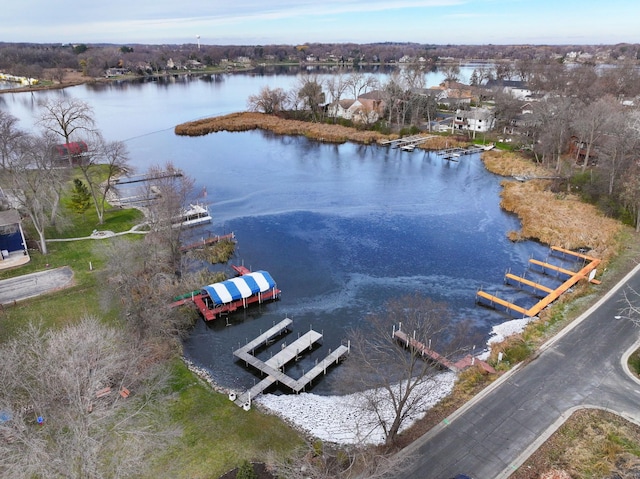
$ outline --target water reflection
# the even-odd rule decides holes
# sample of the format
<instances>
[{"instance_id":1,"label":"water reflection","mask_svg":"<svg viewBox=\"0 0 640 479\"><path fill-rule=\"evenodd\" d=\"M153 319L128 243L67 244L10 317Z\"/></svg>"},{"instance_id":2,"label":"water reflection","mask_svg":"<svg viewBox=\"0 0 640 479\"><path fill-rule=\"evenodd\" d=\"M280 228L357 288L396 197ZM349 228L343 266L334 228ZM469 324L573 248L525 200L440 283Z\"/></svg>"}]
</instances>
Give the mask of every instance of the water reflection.
<instances>
[{"instance_id":1,"label":"water reflection","mask_svg":"<svg viewBox=\"0 0 640 479\"><path fill-rule=\"evenodd\" d=\"M499 210L500 179L486 172L476 154L454 163L418 150L409 153L383 147L351 144L335 145L313 142L303 137L279 136L267 132L221 133L193 138L176 136L172 131L176 123L245 109L247 97L264 86L289 88L298 80L296 75L271 74L267 70L250 74L225 74L207 78L196 76L82 86L60 91L2 95L2 106L27 125L33 124L37 101L64 95L85 100L92 106L98 125L107 139L125 140L134 166L139 170L170 161L196 179L195 191L207 190L214 222L194 234L235 232L239 243L235 260L251 268L269 270L283 292L281 301L246 310L224 321L206 324L200 320L185 343L185 353L210 370L222 385L239 388L251 386L256 376L234 361L231 350L287 316L294 319L294 335L311 327L325 333L324 346L295 366L294 372L307 367L346 337L350 328L359 327L368 313L380 310L387 299L417 292L451 305L455 321L472 321L475 331L485 339L492 326L509 318L503 314L475 306L475 292L480 288L520 304L533 304L537 299L502 284L506 268L521 276L531 256L544 260L549 249L531 242L510 243L505 233L520 228L516 217ZM314 390L325 393L344 390L340 372L326 376ZM552 282L550 278L539 277L538 282Z\"/></svg>"}]
</instances>

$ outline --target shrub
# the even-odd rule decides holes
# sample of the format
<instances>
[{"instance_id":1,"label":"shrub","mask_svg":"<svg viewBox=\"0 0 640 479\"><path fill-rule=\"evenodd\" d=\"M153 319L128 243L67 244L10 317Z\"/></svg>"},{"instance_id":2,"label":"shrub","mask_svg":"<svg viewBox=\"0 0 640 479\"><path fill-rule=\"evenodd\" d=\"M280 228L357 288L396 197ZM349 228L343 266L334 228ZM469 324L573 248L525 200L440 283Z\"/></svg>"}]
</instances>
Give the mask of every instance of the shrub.
<instances>
[{"instance_id":1,"label":"shrub","mask_svg":"<svg viewBox=\"0 0 640 479\"><path fill-rule=\"evenodd\" d=\"M258 477L254 470L253 465L246 460L239 466L236 476L236 479L257 479Z\"/></svg>"}]
</instances>

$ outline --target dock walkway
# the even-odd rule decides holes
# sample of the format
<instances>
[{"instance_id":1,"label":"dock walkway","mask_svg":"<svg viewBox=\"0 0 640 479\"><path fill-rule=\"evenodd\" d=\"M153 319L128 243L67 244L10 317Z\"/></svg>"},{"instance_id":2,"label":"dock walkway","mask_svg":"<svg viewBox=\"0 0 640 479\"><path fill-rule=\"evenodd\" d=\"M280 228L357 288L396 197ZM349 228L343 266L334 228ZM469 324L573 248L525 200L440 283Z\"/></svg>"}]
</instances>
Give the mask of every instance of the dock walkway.
<instances>
[{"instance_id":1,"label":"dock walkway","mask_svg":"<svg viewBox=\"0 0 640 479\"><path fill-rule=\"evenodd\" d=\"M553 254L560 254L564 256L570 256L584 261L584 265L579 271L575 272L550 263L530 258L529 263L541 269L543 274L552 271L557 275L561 274L569 277L564 282L554 289L543 286L526 279L507 273L505 280L513 280L517 282L521 285L525 285L547 293L544 297L534 305L528 309L512 303L480 290L476 292L477 302L480 298L488 303L483 303L491 306L498 305L521 314L525 317L533 317L558 298L583 278L594 284L600 284L599 280L595 279L596 269L601 262L598 258L593 258L581 253L575 252L558 247L552 246L551 249Z\"/></svg>"},{"instance_id":2,"label":"dock walkway","mask_svg":"<svg viewBox=\"0 0 640 479\"><path fill-rule=\"evenodd\" d=\"M413 135L411 136L403 137L398 139L381 141L379 144L381 145L390 146L393 148L400 148L408 146L416 146L427 141L432 138L436 138L436 135Z\"/></svg>"},{"instance_id":3,"label":"dock walkway","mask_svg":"<svg viewBox=\"0 0 640 479\"><path fill-rule=\"evenodd\" d=\"M319 375L325 373L331 365L339 363L340 359L349 352L349 347L342 345L330 353L310 370L297 380L284 373L284 367L293 360L297 360L303 352L313 349L314 345L322 339L323 335L311 329L289 345L283 344L281 350L265 362L252 354L256 349L267 343L293 322L287 318L234 352L235 356L267 376L247 391L237 396L230 397L238 406L248 409L253 398L275 383L282 383L297 394L301 391Z\"/></svg>"}]
</instances>

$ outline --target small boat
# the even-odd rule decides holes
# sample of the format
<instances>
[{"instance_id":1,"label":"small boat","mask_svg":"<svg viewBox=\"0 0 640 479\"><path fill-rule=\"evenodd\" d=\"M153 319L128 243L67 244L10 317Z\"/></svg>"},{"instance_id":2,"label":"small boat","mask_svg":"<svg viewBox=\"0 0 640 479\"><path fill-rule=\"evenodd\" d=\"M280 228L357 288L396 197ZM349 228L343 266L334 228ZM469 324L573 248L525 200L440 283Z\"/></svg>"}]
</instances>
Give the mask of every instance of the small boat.
<instances>
[{"instance_id":1,"label":"small boat","mask_svg":"<svg viewBox=\"0 0 640 479\"><path fill-rule=\"evenodd\" d=\"M410 152L415 150L415 145L413 144L408 144L400 147L401 150Z\"/></svg>"},{"instance_id":2,"label":"small boat","mask_svg":"<svg viewBox=\"0 0 640 479\"><path fill-rule=\"evenodd\" d=\"M187 207L183 212L172 225L174 228L183 227L191 227L200 225L205 223L209 223L213 220L206 205L196 204L190 204L188 209Z\"/></svg>"}]
</instances>

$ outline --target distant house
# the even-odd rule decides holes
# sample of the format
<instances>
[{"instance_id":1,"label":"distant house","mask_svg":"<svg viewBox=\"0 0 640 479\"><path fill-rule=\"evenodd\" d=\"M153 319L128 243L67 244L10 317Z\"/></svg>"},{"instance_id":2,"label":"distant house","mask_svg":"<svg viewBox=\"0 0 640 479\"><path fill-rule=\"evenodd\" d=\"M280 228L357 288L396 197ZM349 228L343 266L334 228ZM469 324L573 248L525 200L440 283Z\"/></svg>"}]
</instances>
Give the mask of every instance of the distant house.
<instances>
[{"instance_id":1,"label":"distant house","mask_svg":"<svg viewBox=\"0 0 640 479\"><path fill-rule=\"evenodd\" d=\"M82 162L83 154L88 151L88 145L83 141L79 141L77 142L72 142L65 144L61 144L54 146L54 157L53 161L56 166L71 166L78 165Z\"/></svg>"},{"instance_id":2,"label":"distant house","mask_svg":"<svg viewBox=\"0 0 640 479\"><path fill-rule=\"evenodd\" d=\"M30 258L28 254L26 243L21 225L21 219L17 210L11 209L12 210L0 211L0 269L8 268L20 265L29 262Z\"/></svg>"},{"instance_id":3,"label":"distant house","mask_svg":"<svg viewBox=\"0 0 640 479\"><path fill-rule=\"evenodd\" d=\"M465 110L457 110L454 120L454 129L461 130L467 130L477 132L486 132L492 129L495 124L495 118L493 114L490 110L477 108L479 109Z\"/></svg>"},{"instance_id":4,"label":"distant house","mask_svg":"<svg viewBox=\"0 0 640 479\"><path fill-rule=\"evenodd\" d=\"M331 117L344 118L352 121L356 123L363 123L368 124L375 123L384 114L384 103L382 91L378 90L366 93L360 96L356 100L352 99L344 99L329 105L327 109L327 114Z\"/></svg>"},{"instance_id":5,"label":"distant house","mask_svg":"<svg viewBox=\"0 0 640 479\"><path fill-rule=\"evenodd\" d=\"M499 80L488 80L484 86L486 89L499 90L509 94L513 97L519 100L531 100L533 93L523 81Z\"/></svg>"}]
</instances>

